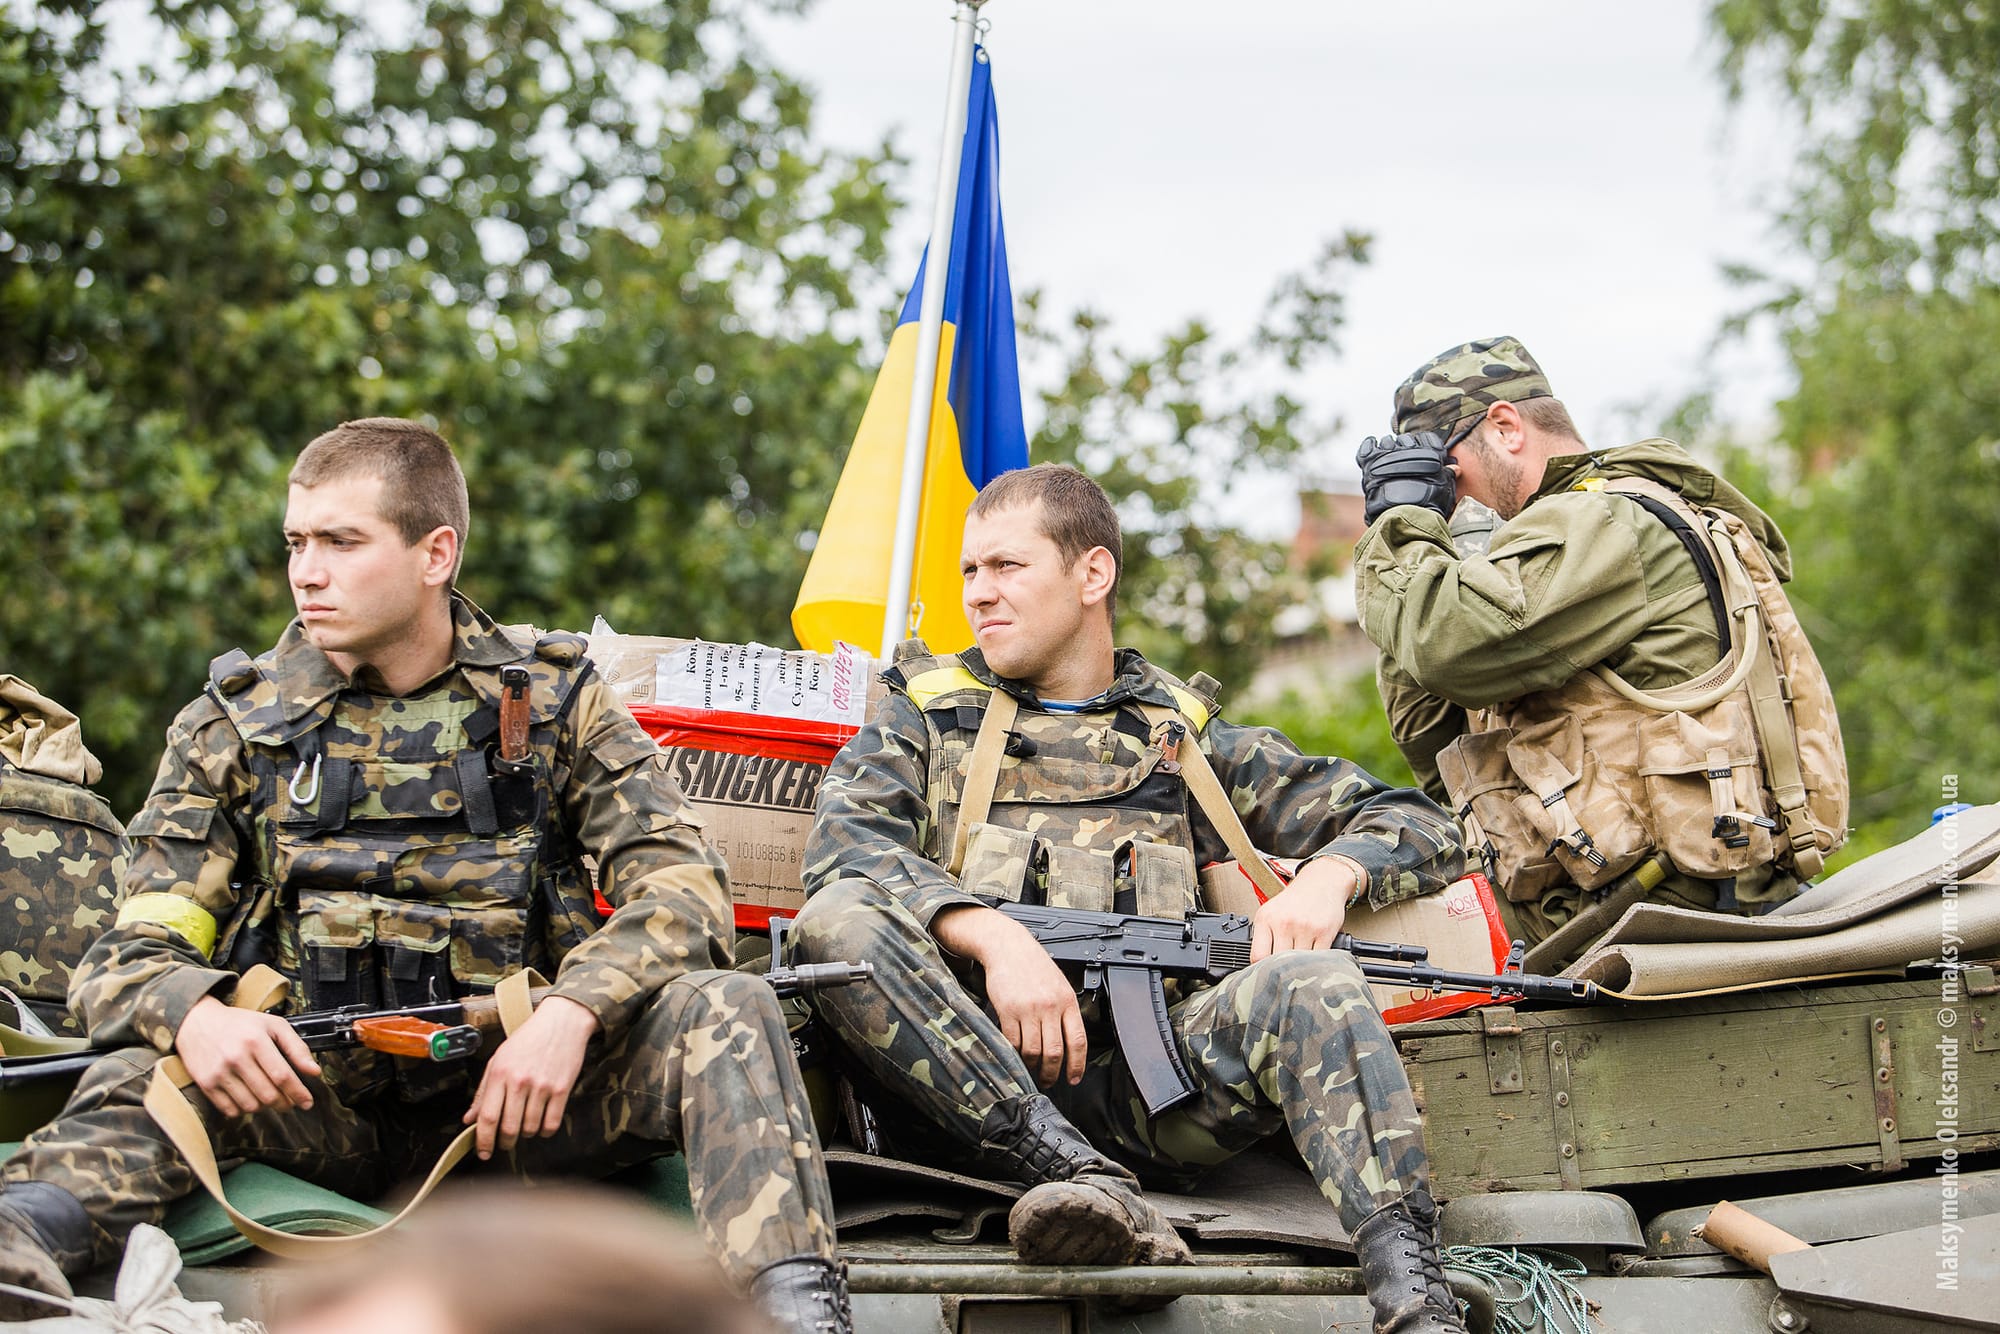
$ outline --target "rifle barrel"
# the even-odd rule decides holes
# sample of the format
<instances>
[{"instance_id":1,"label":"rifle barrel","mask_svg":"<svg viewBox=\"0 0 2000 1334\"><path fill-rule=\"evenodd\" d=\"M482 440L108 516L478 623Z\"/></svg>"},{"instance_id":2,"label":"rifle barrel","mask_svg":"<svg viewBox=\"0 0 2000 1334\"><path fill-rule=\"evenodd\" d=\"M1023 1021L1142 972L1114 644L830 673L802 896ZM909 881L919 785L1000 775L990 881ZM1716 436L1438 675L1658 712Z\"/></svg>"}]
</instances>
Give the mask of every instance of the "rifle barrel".
<instances>
[{"instance_id":1,"label":"rifle barrel","mask_svg":"<svg viewBox=\"0 0 2000 1334\"><path fill-rule=\"evenodd\" d=\"M29 1084L79 1075L97 1060L108 1054L110 1050L93 1048L74 1052L19 1056L0 1059L0 1091Z\"/></svg>"},{"instance_id":2,"label":"rifle barrel","mask_svg":"<svg viewBox=\"0 0 2000 1334\"><path fill-rule=\"evenodd\" d=\"M1361 959L1359 963L1364 976L1373 980L1448 991L1477 992L1518 996L1526 999L1589 1002L1599 999L1598 986L1592 981L1509 972L1494 974L1475 974L1422 966L1406 966Z\"/></svg>"}]
</instances>

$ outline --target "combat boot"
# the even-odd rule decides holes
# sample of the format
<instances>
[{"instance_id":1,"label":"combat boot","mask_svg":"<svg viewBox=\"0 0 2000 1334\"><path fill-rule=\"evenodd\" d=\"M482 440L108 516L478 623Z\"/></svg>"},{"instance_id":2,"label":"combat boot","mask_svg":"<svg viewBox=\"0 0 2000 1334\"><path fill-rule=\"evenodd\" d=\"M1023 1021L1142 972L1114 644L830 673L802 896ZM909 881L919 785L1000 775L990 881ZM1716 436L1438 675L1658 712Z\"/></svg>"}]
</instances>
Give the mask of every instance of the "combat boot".
<instances>
[{"instance_id":1,"label":"combat boot","mask_svg":"<svg viewBox=\"0 0 2000 1334\"><path fill-rule=\"evenodd\" d=\"M1435 1203L1427 1192L1418 1190L1376 1211L1354 1229L1353 1240L1367 1293L1375 1312L1374 1334L1467 1334L1456 1300L1448 1287L1441 1260Z\"/></svg>"},{"instance_id":2,"label":"combat boot","mask_svg":"<svg viewBox=\"0 0 2000 1334\"><path fill-rule=\"evenodd\" d=\"M981 1152L1006 1174L1031 1187L1009 1211L1009 1236L1022 1262L1032 1264L1107 1265L1192 1263L1190 1251L1161 1211L1142 1195L1135 1175L1094 1148L1043 1094L996 1105L981 1127Z\"/></svg>"},{"instance_id":3,"label":"combat boot","mask_svg":"<svg viewBox=\"0 0 2000 1334\"><path fill-rule=\"evenodd\" d=\"M816 1256L800 1256L777 1262L760 1271L752 1281L752 1298L781 1334L852 1334L852 1318L844 1265Z\"/></svg>"},{"instance_id":4,"label":"combat boot","mask_svg":"<svg viewBox=\"0 0 2000 1334\"><path fill-rule=\"evenodd\" d=\"M0 1283L63 1299L74 1296L66 1274L84 1272L91 1264L89 1223L82 1205L64 1190L46 1183L31 1182L9 1185L0 1195ZM68 1311L67 1303L41 1302L20 1293L0 1292L0 1319L17 1320Z\"/></svg>"}]
</instances>

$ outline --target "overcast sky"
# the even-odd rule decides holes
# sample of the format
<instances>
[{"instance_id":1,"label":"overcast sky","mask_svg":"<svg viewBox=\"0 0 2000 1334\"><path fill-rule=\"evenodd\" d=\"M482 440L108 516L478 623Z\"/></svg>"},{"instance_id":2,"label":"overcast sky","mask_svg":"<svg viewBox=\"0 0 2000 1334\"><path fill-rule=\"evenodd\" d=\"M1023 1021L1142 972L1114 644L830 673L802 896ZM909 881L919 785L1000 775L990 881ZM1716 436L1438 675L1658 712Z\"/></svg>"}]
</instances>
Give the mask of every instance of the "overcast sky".
<instances>
[{"instance_id":1,"label":"overcast sky","mask_svg":"<svg viewBox=\"0 0 2000 1334\"><path fill-rule=\"evenodd\" d=\"M1454 0L1367 6L1297 0L990 0L984 10L1001 122L1003 200L1015 290L1041 286L1052 308L1094 307L1135 347L1197 313L1229 333L1249 329L1276 277L1311 260L1324 238L1355 227L1376 237L1372 261L1351 284L1344 357L1311 386L1314 409L1341 413L1349 441L1384 427L1393 386L1429 355L1467 339L1511 332L1526 341L1592 443L1619 443L1655 428L1660 413L1697 385L1713 381L1729 416L1756 430L1787 382L1768 338L1709 351L1721 319L1746 302L1720 278L1722 260L1773 261L1767 210L1794 146L1774 115L1726 107L1699 0L1632 6L1585 0L1476 4ZM816 89L820 138L839 147L867 148L891 131L914 161L898 271L912 270L927 222L951 44L951 0L818 0L808 18L771 23L766 35L781 64ZM1292 511L1263 525L1289 529Z\"/></svg>"}]
</instances>

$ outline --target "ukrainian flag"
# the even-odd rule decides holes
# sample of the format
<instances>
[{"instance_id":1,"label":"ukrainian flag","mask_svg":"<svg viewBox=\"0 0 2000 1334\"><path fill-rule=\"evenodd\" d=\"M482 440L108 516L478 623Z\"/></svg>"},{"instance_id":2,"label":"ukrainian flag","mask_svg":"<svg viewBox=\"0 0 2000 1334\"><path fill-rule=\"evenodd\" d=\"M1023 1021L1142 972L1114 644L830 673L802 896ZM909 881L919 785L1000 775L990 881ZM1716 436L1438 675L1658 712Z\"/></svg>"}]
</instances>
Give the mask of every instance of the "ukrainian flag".
<instances>
[{"instance_id":1,"label":"ukrainian flag","mask_svg":"<svg viewBox=\"0 0 2000 1334\"><path fill-rule=\"evenodd\" d=\"M1015 325L998 190L999 156L997 114L986 54L979 48L974 62L960 171L913 581L913 602L923 609L918 632L939 652L961 651L974 641L961 607L959 566L964 514L979 488L999 473L1028 465L1015 339ZM840 640L875 648L886 606L903 455L915 369L927 253L906 302L822 527L791 618L800 645L826 653Z\"/></svg>"}]
</instances>

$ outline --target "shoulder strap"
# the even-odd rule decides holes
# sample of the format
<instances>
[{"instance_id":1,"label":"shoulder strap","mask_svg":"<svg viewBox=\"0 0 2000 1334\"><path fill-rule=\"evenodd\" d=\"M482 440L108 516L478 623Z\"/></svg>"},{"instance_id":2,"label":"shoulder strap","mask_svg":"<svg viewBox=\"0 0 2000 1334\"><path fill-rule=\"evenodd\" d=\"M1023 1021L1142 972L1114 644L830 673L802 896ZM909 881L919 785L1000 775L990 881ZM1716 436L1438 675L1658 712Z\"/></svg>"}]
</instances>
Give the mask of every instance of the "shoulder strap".
<instances>
[{"instance_id":1,"label":"shoulder strap","mask_svg":"<svg viewBox=\"0 0 2000 1334\"><path fill-rule=\"evenodd\" d=\"M1221 785L1199 743L1200 727L1191 727L1177 756L1185 783L1196 802L1260 893L1267 899L1281 892L1284 886L1253 843L1241 819ZM1150 727L1156 732L1172 722L1190 723L1180 712L1154 704L1140 705Z\"/></svg>"},{"instance_id":2,"label":"shoulder strap","mask_svg":"<svg viewBox=\"0 0 2000 1334\"><path fill-rule=\"evenodd\" d=\"M1732 647L1731 625L1724 598L1721 576L1713 555L1689 522L1670 505L1654 496L1634 491L1625 491L1625 495L1661 522L1680 540L1693 562L1704 586L1716 625L1722 654L1726 655Z\"/></svg>"},{"instance_id":3,"label":"shoulder strap","mask_svg":"<svg viewBox=\"0 0 2000 1334\"><path fill-rule=\"evenodd\" d=\"M287 719L283 686L277 675L273 652L253 659L239 647L212 660L206 692L225 713L240 736L248 743L275 746L291 745L301 735L318 727L329 713L325 707L313 707L294 719Z\"/></svg>"},{"instance_id":4,"label":"shoulder strap","mask_svg":"<svg viewBox=\"0 0 2000 1334\"><path fill-rule=\"evenodd\" d=\"M1724 653L1718 666L1687 684L1664 691L1643 691L1601 663L1588 671L1626 700L1655 712L1693 711L1711 707L1743 686L1759 659L1767 659L1770 651L1762 632L1760 603L1752 581L1726 531L1719 532L1712 526L1716 521L1664 486L1644 479L1619 477L1594 488L1623 494L1656 515L1664 509L1682 520L1687 530L1668 525L1685 544L1691 536L1709 559L1696 561L1698 568L1715 570L1726 612L1723 621L1742 620L1741 635L1722 634ZM1687 515L1693 515L1698 523L1687 522Z\"/></svg>"},{"instance_id":5,"label":"shoulder strap","mask_svg":"<svg viewBox=\"0 0 2000 1334\"><path fill-rule=\"evenodd\" d=\"M937 667L919 673L904 682L903 691L921 710L927 709L931 703L943 695L961 690L972 690L1000 694L961 665Z\"/></svg>"},{"instance_id":6,"label":"shoulder strap","mask_svg":"<svg viewBox=\"0 0 2000 1334\"><path fill-rule=\"evenodd\" d=\"M970 757L967 779L954 829L951 854L945 870L954 877L958 876L964 861L971 827L985 821L990 810L1007 736L1018 714L1018 701L1004 690L991 690ZM960 667L958 671L971 679L971 674Z\"/></svg>"}]
</instances>

